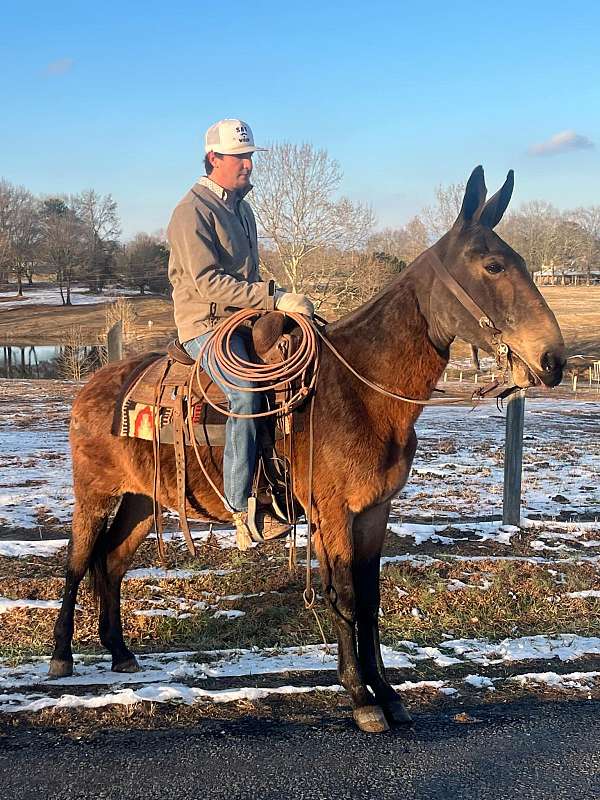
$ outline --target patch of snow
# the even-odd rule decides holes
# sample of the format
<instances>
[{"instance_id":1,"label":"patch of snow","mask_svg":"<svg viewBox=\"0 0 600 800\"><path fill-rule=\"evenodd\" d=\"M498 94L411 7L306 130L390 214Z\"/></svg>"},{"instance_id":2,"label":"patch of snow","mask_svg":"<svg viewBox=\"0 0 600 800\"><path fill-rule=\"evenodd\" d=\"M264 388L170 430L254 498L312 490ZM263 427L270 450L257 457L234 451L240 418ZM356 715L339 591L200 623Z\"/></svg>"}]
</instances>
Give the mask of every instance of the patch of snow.
<instances>
[{"instance_id":1,"label":"patch of snow","mask_svg":"<svg viewBox=\"0 0 600 800\"><path fill-rule=\"evenodd\" d=\"M59 609L62 604L62 600L41 600L19 599L11 599L3 597L0 597L0 615L12 609L17 608L57 609ZM76 606L77 610L81 610L81 606Z\"/></svg>"},{"instance_id":2,"label":"patch of snow","mask_svg":"<svg viewBox=\"0 0 600 800\"><path fill-rule=\"evenodd\" d=\"M537 540L531 540L530 545L531 549L535 551L550 551L554 552L568 550L567 546L563 544L552 546L546 545L543 541Z\"/></svg>"},{"instance_id":3,"label":"patch of snow","mask_svg":"<svg viewBox=\"0 0 600 800\"><path fill-rule=\"evenodd\" d=\"M150 685L136 690L130 688L122 689L110 694L86 696L64 695L57 697L39 696L31 698L23 695L0 695L0 709L6 713L39 711L51 707L60 709L81 707L88 708L97 708L109 705L131 705L144 701L165 703L169 702L189 705L202 700L208 700L217 703L229 703L243 700L252 701L275 695L300 694L319 691L326 692L339 692L344 691L340 685L307 687L301 686L286 686L270 688L242 688L227 690L209 690L197 687L189 687L182 684Z\"/></svg>"},{"instance_id":4,"label":"patch of snow","mask_svg":"<svg viewBox=\"0 0 600 800\"><path fill-rule=\"evenodd\" d=\"M450 579L447 583L447 590L452 592L467 589L476 588L472 586L461 581L457 579Z\"/></svg>"},{"instance_id":5,"label":"patch of snow","mask_svg":"<svg viewBox=\"0 0 600 800\"><path fill-rule=\"evenodd\" d=\"M555 672L537 673L528 673L510 677L509 680L518 683L523 686L529 683L542 684L554 689L563 690L574 690L585 691L589 689L600 676L600 672L596 671L588 672L575 672L567 674L559 674Z\"/></svg>"},{"instance_id":6,"label":"patch of snow","mask_svg":"<svg viewBox=\"0 0 600 800\"><path fill-rule=\"evenodd\" d=\"M134 569L127 572L124 577L125 580L162 580L189 579L210 574L220 576L230 574L231 570L226 570L204 569L199 570L187 569L167 569L160 567L153 567L149 568L144 568Z\"/></svg>"},{"instance_id":7,"label":"patch of snow","mask_svg":"<svg viewBox=\"0 0 600 800\"><path fill-rule=\"evenodd\" d=\"M463 679L463 682L477 689L489 688L493 688L493 681L490 679L484 676L470 674Z\"/></svg>"},{"instance_id":8,"label":"patch of snow","mask_svg":"<svg viewBox=\"0 0 600 800\"><path fill-rule=\"evenodd\" d=\"M216 611L213 615L214 618L218 618L233 619L238 618L244 616L246 612L239 610L233 609L228 610L220 610Z\"/></svg>"},{"instance_id":9,"label":"patch of snow","mask_svg":"<svg viewBox=\"0 0 600 800\"><path fill-rule=\"evenodd\" d=\"M167 609L156 608L152 609L139 609L134 611L134 614L138 616L151 617L171 617L179 619L184 619L192 616L189 612L181 612L175 609Z\"/></svg>"},{"instance_id":10,"label":"patch of snow","mask_svg":"<svg viewBox=\"0 0 600 800\"><path fill-rule=\"evenodd\" d=\"M600 637L584 637L573 634L562 634L555 636L531 636L514 639L505 639L497 643L491 643L485 640L462 639L446 640L440 644L440 648L453 650L455 654L469 661L486 665L528 660L557 658L563 661L572 661L587 655L600 655Z\"/></svg>"},{"instance_id":11,"label":"patch of snow","mask_svg":"<svg viewBox=\"0 0 600 800\"><path fill-rule=\"evenodd\" d=\"M0 293L0 310L10 310L35 305L46 305L63 307L59 289L55 287L35 287L31 289L23 287L24 295L22 299L16 299L16 289L13 291ZM108 289L104 294L95 294L90 292L84 287L71 287L71 305L103 304L113 302L118 295L133 296L133 292L114 289ZM15 298L12 300L3 298Z\"/></svg>"},{"instance_id":12,"label":"patch of snow","mask_svg":"<svg viewBox=\"0 0 600 800\"><path fill-rule=\"evenodd\" d=\"M141 702L178 703L189 705L203 701L218 703L228 703L242 701L255 701L274 695L278 696L306 694L317 692L340 693L344 691L340 684L309 686L300 686L288 685L277 687L243 687L234 689L212 690L180 684L154 684L137 689L125 688L106 694L81 696L65 694L58 697L53 697L37 694L7 693L0 696L0 711L5 713L34 712L49 708L99 708L108 705L131 705ZM444 681L423 681L414 682L406 681L393 688L401 692L431 688L445 694L450 694L456 692L447 688Z\"/></svg>"},{"instance_id":13,"label":"patch of snow","mask_svg":"<svg viewBox=\"0 0 600 800\"><path fill-rule=\"evenodd\" d=\"M68 544L68 539L57 539L55 540L23 541L9 540L0 540L0 556L21 558L30 556L45 557L53 557Z\"/></svg>"},{"instance_id":14,"label":"patch of snow","mask_svg":"<svg viewBox=\"0 0 600 800\"><path fill-rule=\"evenodd\" d=\"M447 527L446 525L438 526L420 524L396 523L390 523L387 528L393 533L400 537L410 537L414 539L414 542L417 546L427 541L432 541L441 544L455 544L455 539L438 535L437 531L442 530Z\"/></svg>"}]
</instances>

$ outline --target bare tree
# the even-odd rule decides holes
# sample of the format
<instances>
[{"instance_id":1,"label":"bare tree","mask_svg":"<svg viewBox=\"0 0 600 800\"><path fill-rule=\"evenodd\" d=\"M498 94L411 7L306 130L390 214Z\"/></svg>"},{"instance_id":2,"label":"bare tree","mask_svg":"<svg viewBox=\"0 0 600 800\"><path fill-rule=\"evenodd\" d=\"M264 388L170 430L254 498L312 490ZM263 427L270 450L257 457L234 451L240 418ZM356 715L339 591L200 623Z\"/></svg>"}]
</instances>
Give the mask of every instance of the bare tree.
<instances>
[{"instance_id":1,"label":"bare tree","mask_svg":"<svg viewBox=\"0 0 600 800\"><path fill-rule=\"evenodd\" d=\"M82 192L74 198L74 207L83 227L86 244L86 269L88 284L91 288L97 291L102 289L105 277L116 248L116 241L121 232L116 203L110 194L102 196L92 189Z\"/></svg>"},{"instance_id":2,"label":"bare tree","mask_svg":"<svg viewBox=\"0 0 600 800\"><path fill-rule=\"evenodd\" d=\"M72 204L67 197L46 198L42 203L41 218L41 238L38 252L43 261L54 269L63 305L71 305L71 287L74 276L86 253L86 241L85 232Z\"/></svg>"},{"instance_id":3,"label":"bare tree","mask_svg":"<svg viewBox=\"0 0 600 800\"><path fill-rule=\"evenodd\" d=\"M125 285L137 287L143 296L146 289L155 290L163 290L168 284L167 269L169 253L164 243L158 236L145 233L138 233L132 240L119 249L117 256L117 268L119 276Z\"/></svg>"},{"instance_id":4,"label":"bare tree","mask_svg":"<svg viewBox=\"0 0 600 800\"><path fill-rule=\"evenodd\" d=\"M593 266L600 258L600 204L588 207L580 207L572 211L566 212L566 216L575 222L583 233L584 240L583 247L583 262L587 277L587 284L591 284L591 271Z\"/></svg>"},{"instance_id":5,"label":"bare tree","mask_svg":"<svg viewBox=\"0 0 600 800\"><path fill-rule=\"evenodd\" d=\"M428 247L429 243L427 228L419 216L415 216L404 226L400 228L386 228L372 235L367 242L367 250L371 253L377 253L396 258L400 262L406 265L410 263Z\"/></svg>"},{"instance_id":6,"label":"bare tree","mask_svg":"<svg viewBox=\"0 0 600 800\"><path fill-rule=\"evenodd\" d=\"M3 180L0 184L0 256L5 274L14 274L17 282L17 296L23 296L22 283L35 258L35 251L39 233L39 224L38 203L32 194L23 187L12 185Z\"/></svg>"},{"instance_id":7,"label":"bare tree","mask_svg":"<svg viewBox=\"0 0 600 800\"><path fill-rule=\"evenodd\" d=\"M252 200L260 232L266 240L266 252L275 253L277 258L267 258L263 266L279 281L295 292L309 290L313 282L308 263L309 257L331 248L339 251L356 250L365 244L374 223L373 212L368 205L354 203L346 198L335 199L342 179L342 173L338 163L329 157L325 150L316 149L310 144L299 145L283 142L272 146L268 151L258 156L255 170L256 182Z\"/></svg>"},{"instance_id":8,"label":"bare tree","mask_svg":"<svg viewBox=\"0 0 600 800\"><path fill-rule=\"evenodd\" d=\"M551 204L544 201L532 201L522 205L517 211L506 216L498 230L510 245L521 254L532 272L539 271L542 267L577 268L584 256L585 248L585 232L582 227L567 215L562 213Z\"/></svg>"},{"instance_id":9,"label":"bare tree","mask_svg":"<svg viewBox=\"0 0 600 800\"><path fill-rule=\"evenodd\" d=\"M8 281L10 263L11 241L10 231L12 211L12 200L14 188L10 183L3 179L0 182L0 282L4 283Z\"/></svg>"},{"instance_id":10,"label":"bare tree","mask_svg":"<svg viewBox=\"0 0 600 800\"><path fill-rule=\"evenodd\" d=\"M59 374L65 379L79 381L83 380L93 369L96 356L93 352L88 352L86 347L82 330L80 326L74 326L67 329L64 339L60 354L57 358L57 366Z\"/></svg>"},{"instance_id":11,"label":"bare tree","mask_svg":"<svg viewBox=\"0 0 600 800\"><path fill-rule=\"evenodd\" d=\"M454 183L446 186L438 185L435 190L435 205L424 207L422 214L431 241L435 241L445 234L453 225L460 211L465 191L465 183Z\"/></svg>"}]
</instances>

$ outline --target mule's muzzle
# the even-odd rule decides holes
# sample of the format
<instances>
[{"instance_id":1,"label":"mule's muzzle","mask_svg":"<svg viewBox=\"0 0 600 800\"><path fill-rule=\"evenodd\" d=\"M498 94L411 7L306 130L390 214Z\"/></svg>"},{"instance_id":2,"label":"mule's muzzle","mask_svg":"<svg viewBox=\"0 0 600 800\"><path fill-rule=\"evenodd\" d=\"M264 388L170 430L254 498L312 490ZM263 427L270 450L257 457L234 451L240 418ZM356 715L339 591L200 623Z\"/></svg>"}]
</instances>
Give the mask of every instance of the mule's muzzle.
<instances>
[{"instance_id":1,"label":"mule's muzzle","mask_svg":"<svg viewBox=\"0 0 600 800\"><path fill-rule=\"evenodd\" d=\"M525 388L542 384L548 387L555 387L561 382L565 363L564 353L562 349L557 351L546 351L538 358L527 359L511 350L509 358L513 380L518 387Z\"/></svg>"},{"instance_id":2,"label":"mule's muzzle","mask_svg":"<svg viewBox=\"0 0 600 800\"><path fill-rule=\"evenodd\" d=\"M557 385L561 382L563 375L563 370L566 362L563 352L557 352L547 351L542 356L540 360L541 370L536 372L542 382L549 387L553 387Z\"/></svg>"}]
</instances>

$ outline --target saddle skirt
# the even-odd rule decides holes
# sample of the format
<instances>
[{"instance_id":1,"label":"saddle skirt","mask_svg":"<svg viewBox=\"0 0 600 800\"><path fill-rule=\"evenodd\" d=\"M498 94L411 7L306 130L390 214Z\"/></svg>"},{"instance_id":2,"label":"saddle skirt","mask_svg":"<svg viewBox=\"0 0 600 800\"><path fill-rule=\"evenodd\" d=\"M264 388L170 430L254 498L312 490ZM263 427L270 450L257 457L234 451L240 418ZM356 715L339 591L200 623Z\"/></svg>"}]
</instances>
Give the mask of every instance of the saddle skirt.
<instances>
[{"instance_id":1,"label":"saddle skirt","mask_svg":"<svg viewBox=\"0 0 600 800\"><path fill-rule=\"evenodd\" d=\"M227 410L228 402L223 392L203 370L196 370L195 363L176 340L168 346L166 355L154 353L141 362L127 379L115 406L112 429L114 435L148 440L153 443L155 466L155 480L153 494L156 519L159 506L157 499L160 482L160 462L157 449L164 443L174 447L177 487L177 506L183 534L191 553L196 554L187 520L186 501L186 447L194 444L192 437L198 444L213 447L224 447L227 416L217 409ZM276 422L274 416L260 425L259 447L254 484L254 493L261 503L272 506L276 514L287 519L283 510L287 505L277 499L280 492L287 496L287 465L276 455L275 440L292 431L289 411ZM284 353L289 354L297 343L291 334L284 332L285 318L277 312L259 318L252 328L252 357L267 363L283 360ZM274 409L278 404L279 389L269 401ZM204 395L212 402L207 403Z\"/></svg>"},{"instance_id":2,"label":"saddle skirt","mask_svg":"<svg viewBox=\"0 0 600 800\"><path fill-rule=\"evenodd\" d=\"M191 412L196 441L200 444L221 447L225 445L224 430L227 418L205 402L195 374L190 398L189 385L194 366L194 360L189 358L177 341L169 345L166 355L153 354L130 376L118 402L113 423L113 433L120 436L145 439L151 441L156 437L161 443L174 444L174 416L181 404L187 421ZM201 385L212 403L227 409L227 399L222 391L203 370L198 375ZM185 443L190 445L187 426L184 426Z\"/></svg>"},{"instance_id":3,"label":"saddle skirt","mask_svg":"<svg viewBox=\"0 0 600 800\"><path fill-rule=\"evenodd\" d=\"M174 429L177 415L182 413L185 444L191 446L189 439L189 415L191 414L195 438L198 444L224 448L226 416L206 402L198 382L211 402L226 411L229 404L223 392L202 369L195 372L195 363L177 340L169 344L166 355L152 354L130 375L118 399L113 420L112 432L116 435L153 441L155 436L160 443L174 444L176 436ZM277 311L259 318L250 329L246 329L251 357L259 363L274 363L283 360L283 352L290 356L298 345L293 333L285 330L286 318ZM276 404L285 398L276 397L271 400ZM194 377L190 393L190 380L193 372Z\"/></svg>"}]
</instances>

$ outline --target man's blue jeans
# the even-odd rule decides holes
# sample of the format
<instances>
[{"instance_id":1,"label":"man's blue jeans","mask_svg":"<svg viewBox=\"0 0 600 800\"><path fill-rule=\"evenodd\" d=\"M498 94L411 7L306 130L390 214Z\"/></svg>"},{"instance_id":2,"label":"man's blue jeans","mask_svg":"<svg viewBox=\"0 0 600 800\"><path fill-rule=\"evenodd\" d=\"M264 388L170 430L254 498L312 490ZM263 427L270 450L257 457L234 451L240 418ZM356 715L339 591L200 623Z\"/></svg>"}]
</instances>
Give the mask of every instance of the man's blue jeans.
<instances>
[{"instance_id":1,"label":"man's blue jeans","mask_svg":"<svg viewBox=\"0 0 600 800\"><path fill-rule=\"evenodd\" d=\"M224 493L232 511L247 511L248 499L251 493L257 450L257 419L238 419L229 417L226 424L226 443L223 462ZM225 385L222 380L223 377L240 387L250 387L250 383L221 370L211 371L207 369L206 359L204 356L202 366L212 379L224 392L228 400L230 411L241 414L255 413L261 410L262 396L259 392L239 392ZM202 347L214 332L210 331L182 344L184 348L192 358L197 358ZM244 339L240 334L231 336L231 347L234 353L246 361L250 360Z\"/></svg>"}]
</instances>

